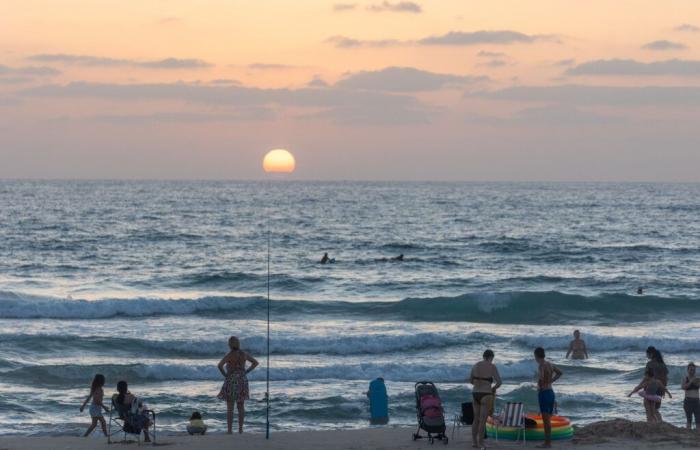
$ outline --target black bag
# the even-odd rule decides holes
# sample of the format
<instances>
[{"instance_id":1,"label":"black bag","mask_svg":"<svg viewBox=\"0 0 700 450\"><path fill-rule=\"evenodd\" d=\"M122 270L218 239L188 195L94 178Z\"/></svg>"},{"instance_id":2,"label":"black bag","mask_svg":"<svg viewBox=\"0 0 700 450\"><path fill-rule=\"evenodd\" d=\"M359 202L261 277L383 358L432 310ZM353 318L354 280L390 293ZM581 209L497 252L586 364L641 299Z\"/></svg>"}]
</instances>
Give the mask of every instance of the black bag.
<instances>
[{"instance_id":1,"label":"black bag","mask_svg":"<svg viewBox=\"0 0 700 450\"><path fill-rule=\"evenodd\" d=\"M462 413L461 418L461 422L466 425L472 425L474 421L474 413L473 406L472 402L465 402L461 404L461 409Z\"/></svg>"}]
</instances>

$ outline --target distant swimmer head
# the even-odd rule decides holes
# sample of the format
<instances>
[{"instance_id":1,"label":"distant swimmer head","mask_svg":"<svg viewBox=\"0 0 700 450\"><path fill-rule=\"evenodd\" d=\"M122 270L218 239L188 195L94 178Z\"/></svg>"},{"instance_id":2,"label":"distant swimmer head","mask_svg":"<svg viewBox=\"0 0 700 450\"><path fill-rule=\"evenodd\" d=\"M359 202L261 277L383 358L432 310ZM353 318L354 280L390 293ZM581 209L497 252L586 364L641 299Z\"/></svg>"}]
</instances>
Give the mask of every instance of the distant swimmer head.
<instances>
[{"instance_id":1,"label":"distant swimmer head","mask_svg":"<svg viewBox=\"0 0 700 450\"><path fill-rule=\"evenodd\" d=\"M493 360L495 356L493 351L490 349L488 349L484 351L483 355L483 359L488 361L492 361Z\"/></svg>"},{"instance_id":2,"label":"distant swimmer head","mask_svg":"<svg viewBox=\"0 0 700 450\"><path fill-rule=\"evenodd\" d=\"M643 287L639 286L637 289L637 294L639 295L643 295L644 292Z\"/></svg>"},{"instance_id":3,"label":"distant swimmer head","mask_svg":"<svg viewBox=\"0 0 700 450\"><path fill-rule=\"evenodd\" d=\"M240 350L240 342L239 338L235 336L231 336L228 341L228 344L231 350L234 351Z\"/></svg>"}]
</instances>

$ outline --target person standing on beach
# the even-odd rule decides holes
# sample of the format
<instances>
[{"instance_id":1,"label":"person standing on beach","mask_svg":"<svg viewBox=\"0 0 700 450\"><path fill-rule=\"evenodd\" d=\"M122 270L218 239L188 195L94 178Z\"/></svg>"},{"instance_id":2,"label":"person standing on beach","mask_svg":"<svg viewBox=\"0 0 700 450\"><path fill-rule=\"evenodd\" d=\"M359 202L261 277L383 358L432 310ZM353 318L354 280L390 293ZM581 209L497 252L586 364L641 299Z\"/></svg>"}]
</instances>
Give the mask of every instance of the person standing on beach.
<instances>
[{"instance_id":1,"label":"person standing on beach","mask_svg":"<svg viewBox=\"0 0 700 450\"><path fill-rule=\"evenodd\" d=\"M247 375L259 365L258 361L249 354L240 349L240 342L237 337L231 336L228 342L230 350L221 360L217 367L221 373L225 378L223 385L217 397L227 402L227 433L232 435L233 409L234 402L238 410L238 429L239 433L243 433L244 413L245 415L244 402L249 399L249 391ZM246 370L246 362L250 362L251 364Z\"/></svg>"},{"instance_id":2,"label":"person standing on beach","mask_svg":"<svg viewBox=\"0 0 700 450\"><path fill-rule=\"evenodd\" d=\"M656 379L661 384L657 390L656 395L662 397L666 394L666 390L668 383L668 369L663 359L661 352L651 345L646 350L646 355L649 360L645 367L644 377L640 383L635 388L632 392L636 392L649 384L652 378ZM662 419L659 410L661 406L661 402L659 400L655 405L656 412L654 416L660 423Z\"/></svg>"},{"instance_id":3,"label":"person standing on beach","mask_svg":"<svg viewBox=\"0 0 700 450\"><path fill-rule=\"evenodd\" d=\"M567 352L565 358L569 359L570 355L572 359L588 359L588 355L586 346L585 341L581 340L580 330L575 330L573 334L575 339L571 341Z\"/></svg>"},{"instance_id":4,"label":"person standing on beach","mask_svg":"<svg viewBox=\"0 0 700 450\"><path fill-rule=\"evenodd\" d=\"M502 383L497 367L493 364L494 354L493 350L487 349L483 354L483 359L472 366L470 376L468 382L473 385L473 399L474 421L472 425L472 439L474 448L484 448L483 440L486 421L490 411L492 402L498 389Z\"/></svg>"},{"instance_id":5,"label":"person standing on beach","mask_svg":"<svg viewBox=\"0 0 700 450\"><path fill-rule=\"evenodd\" d=\"M696 431L700 431L698 424L700 421L700 397L699 393L700 387L700 379L696 375L696 365L692 362L687 365L687 375L682 379L681 388L685 391L685 396L683 406L687 421L686 428L690 430L692 427L693 416L695 419L695 423Z\"/></svg>"},{"instance_id":6,"label":"person standing on beach","mask_svg":"<svg viewBox=\"0 0 700 450\"><path fill-rule=\"evenodd\" d=\"M534 349L534 355L535 359L538 364L538 378L537 382L538 388L538 398L540 411L544 426L545 442L537 448L551 448L551 417L554 411L556 400L552 385L563 375L562 371L553 364L545 360L545 350L541 347Z\"/></svg>"}]
</instances>

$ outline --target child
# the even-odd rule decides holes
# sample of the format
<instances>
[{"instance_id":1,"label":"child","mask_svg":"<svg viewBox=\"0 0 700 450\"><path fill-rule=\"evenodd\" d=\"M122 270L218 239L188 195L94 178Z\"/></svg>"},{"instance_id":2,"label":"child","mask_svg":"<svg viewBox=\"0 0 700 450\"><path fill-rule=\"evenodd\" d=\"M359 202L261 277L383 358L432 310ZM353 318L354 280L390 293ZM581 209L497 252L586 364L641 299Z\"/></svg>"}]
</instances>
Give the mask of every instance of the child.
<instances>
[{"instance_id":1,"label":"child","mask_svg":"<svg viewBox=\"0 0 700 450\"><path fill-rule=\"evenodd\" d=\"M187 432L191 435L199 434L200 435L204 435L207 429L207 425L203 422L201 414L196 411L191 414L190 423L187 427Z\"/></svg>"},{"instance_id":2,"label":"child","mask_svg":"<svg viewBox=\"0 0 700 450\"><path fill-rule=\"evenodd\" d=\"M104 392L103 391L103 387L105 383L105 377L101 374L96 374L92 382L89 396L85 400L80 408L80 412L83 412L88 402L92 399L92 402L89 408L89 412L92 419L92 423L83 436L85 437L89 436L96 427L98 422L100 423L104 435L107 436L106 422L102 414L102 410L109 412L109 410L103 403Z\"/></svg>"},{"instance_id":3,"label":"child","mask_svg":"<svg viewBox=\"0 0 700 450\"><path fill-rule=\"evenodd\" d=\"M644 405L648 424L649 423L658 423L662 422L661 416L659 410L663 394L668 394L669 398L672 398L672 395L664 385L660 379L653 375L653 376L646 378L627 395L631 397L634 393L638 393L644 400Z\"/></svg>"}]
</instances>

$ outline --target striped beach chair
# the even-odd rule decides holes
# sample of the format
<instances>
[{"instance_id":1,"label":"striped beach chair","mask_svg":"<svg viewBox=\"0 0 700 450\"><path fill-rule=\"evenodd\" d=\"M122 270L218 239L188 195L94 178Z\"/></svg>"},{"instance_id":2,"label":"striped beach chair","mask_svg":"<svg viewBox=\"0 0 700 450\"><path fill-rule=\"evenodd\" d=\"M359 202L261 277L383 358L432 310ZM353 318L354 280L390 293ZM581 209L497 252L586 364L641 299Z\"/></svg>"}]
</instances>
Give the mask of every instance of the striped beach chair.
<instances>
[{"instance_id":1,"label":"striped beach chair","mask_svg":"<svg viewBox=\"0 0 700 450\"><path fill-rule=\"evenodd\" d=\"M494 428L496 440L498 441L498 433L499 427L518 428L518 438L522 432L522 443L526 444L525 425L525 408L522 402L506 402L503 406L498 415L494 419Z\"/></svg>"}]
</instances>

